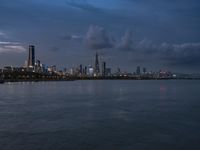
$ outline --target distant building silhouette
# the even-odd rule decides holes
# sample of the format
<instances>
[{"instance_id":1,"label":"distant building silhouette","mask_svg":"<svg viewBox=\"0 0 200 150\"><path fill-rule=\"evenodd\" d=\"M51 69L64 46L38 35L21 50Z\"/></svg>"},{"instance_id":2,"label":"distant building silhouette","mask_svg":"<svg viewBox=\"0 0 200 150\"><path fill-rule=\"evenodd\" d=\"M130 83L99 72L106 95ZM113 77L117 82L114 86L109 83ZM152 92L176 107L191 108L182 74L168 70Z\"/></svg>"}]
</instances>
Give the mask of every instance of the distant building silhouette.
<instances>
[{"instance_id":1,"label":"distant building silhouette","mask_svg":"<svg viewBox=\"0 0 200 150\"><path fill-rule=\"evenodd\" d=\"M33 67L35 64L35 46L31 45L29 45L29 52L28 63L28 67Z\"/></svg>"},{"instance_id":2,"label":"distant building silhouette","mask_svg":"<svg viewBox=\"0 0 200 150\"><path fill-rule=\"evenodd\" d=\"M83 66L84 65L80 64L79 69L79 74L82 75L83 73Z\"/></svg>"},{"instance_id":3,"label":"distant building silhouette","mask_svg":"<svg viewBox=\"0 0 200 150\"><path fill-rule=\"evenodd\" d=\"M96 75L99 75L100 71L99 62L98 53L96 53L95 60L95 70L94 70Z\"/></svg>"},{"instance_id":4,"label":"distant building silhouette","mask_svg":"<svg viewBox=\"0 0 200 150\"><path fill-rule=\"evenodd\" d=\"M146 68L143 68L143 72L145 75L147 71Z\"/></svg>"},{"instance_id":5,"label":"distant building silhouette","mask_svg":"<svg viewBox=\"0 0 200 150\"><path fill-rule=\"evenodd\" d=\"M105 76L106 74L106 62L102 62L102 76Z\"/></svg>"},{"instance_id":6,"label":"distant building silhouette","mask_svg":"<svg viewBox=\"0 0 200 150\"><path fill-rule=\"evenodd\" d=\"M84 71L84 75L87 75L88 69L87 71L87 66L85 66Z\"/></svg>"},{"instance_id":7,"label":"distant building silhouette","mask_svg":"<svg viewBox=\"0 0 200 150\"><path fill-rule=\"evenodd\" d=\"M36 60L35 65L36 66L39 68L41 64L40 60Z\"/></svg>"},{"instance_id":8,"label":"distant building silhouette","mask_svg":"<svg viewBox=\"0 0 200 150\"><path fill-rule=\"evenodd\" d=\"M106 76L111 76L112 72L111 73L111 68L106 68Z\"/></svg>"},{"instance_id":9,"label":"distant building silhouette","mask_svg":"<svg viewBox=\"0 0 200 150\"><path fill-rule=\"evenodd\" d=\"M138 75L142 74L141 73L140 66L137 66L136 73Z\"/></svg>"},{"instance_id":10,"label":"distant building silhouette","mask_svg":"<svg viewBox=\"0 0 200 150\"><path fill-rule=\"evenodd\" d=\"M89 66L89 76L93 76L94 74L94 70L92 66Z\"/></svg>"}]
</instances>

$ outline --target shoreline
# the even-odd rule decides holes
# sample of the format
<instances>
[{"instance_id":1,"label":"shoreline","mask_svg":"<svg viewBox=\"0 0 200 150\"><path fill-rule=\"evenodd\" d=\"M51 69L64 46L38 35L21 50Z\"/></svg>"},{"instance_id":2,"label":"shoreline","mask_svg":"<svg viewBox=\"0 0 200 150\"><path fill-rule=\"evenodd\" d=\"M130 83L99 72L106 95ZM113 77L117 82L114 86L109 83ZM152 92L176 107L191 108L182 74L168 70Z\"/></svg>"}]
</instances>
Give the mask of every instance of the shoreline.
<instances>
[{"instance_id":1,"label":"shoreline","mask_svg":"<svg viewBox=\"0 0 200 150\"><path fill-rule=\"evenodd\" d=\"M1 80L0 84L11 82L60 82L73 81L88 80L108 80L106 81L111 80L200 80L200 78L130 78L132 77L126 78L79 78L75 77L77 78L60 79L7 79Z\"/></svg>"}]
</instances>

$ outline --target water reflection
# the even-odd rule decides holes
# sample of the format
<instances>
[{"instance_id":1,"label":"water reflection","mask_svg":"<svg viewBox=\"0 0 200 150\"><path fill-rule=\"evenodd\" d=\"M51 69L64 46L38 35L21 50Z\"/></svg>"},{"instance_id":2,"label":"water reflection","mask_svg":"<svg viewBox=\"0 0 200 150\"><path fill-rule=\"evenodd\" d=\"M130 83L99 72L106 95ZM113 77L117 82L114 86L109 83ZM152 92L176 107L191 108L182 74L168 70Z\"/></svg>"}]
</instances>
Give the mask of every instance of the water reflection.
<instances>
[{"instance_id":1,"label":"water reflection","mask_svg":"<svg viewBox=\"0 0 200 150\"><path fill-rule=\"evenodd\" d=\"M163 149L163 144L165 149L186 149L198 147L198 139L200 135L200 115L199 111L200 107L199 95L200 83L199 81L139 81L76 81L74 82L48 82L26 83L7 83L0 86L0 149L13 150L19 150L24 149L33 150L40 149L45 150L68 149L78 150L87 149L97 150L101 149L110 150L123 149L121 150L136 149ZM192 143L187 141L193 141Z\"/></svg>"}]
</instances>

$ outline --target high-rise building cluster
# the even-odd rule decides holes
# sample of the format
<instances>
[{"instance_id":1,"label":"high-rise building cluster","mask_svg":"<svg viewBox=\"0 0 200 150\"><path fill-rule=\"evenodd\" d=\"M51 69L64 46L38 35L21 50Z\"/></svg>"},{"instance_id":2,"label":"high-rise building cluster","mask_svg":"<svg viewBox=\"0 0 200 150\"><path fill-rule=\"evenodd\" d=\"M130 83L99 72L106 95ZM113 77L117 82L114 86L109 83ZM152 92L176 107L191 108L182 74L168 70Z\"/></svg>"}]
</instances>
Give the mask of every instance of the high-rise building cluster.
<instances>
[{"instance_id":1,"label":"high-rise building cluster","mask_svg":"<svg viewBox=\"0 0 200 150\"><path fill-rule=\"evenodd\" d=\"M24 67L27 71L38 72L45 72L46 70L45 65L41 63L41 61L37 59L34 58L36 58L35 55L35 46L33 45L29 45L28 58L29 59L25 61L25 63Z\"/></svg>"},{"instance_id":2,"label":"high-rise building cluster","mask_svg":"<svg viewBox=\"0 0 200 150\"><path fill-rule=\"evenodd\" d=\"M77 67L68 69L66 68L62 69L64 70L58 70L56 66L57 65L53 65L47 66L43 64L42 64L40 60L36 59L35 52L35 46L33 45L29 45L28 55L28 59L25 62L25 64L23 68L27 71L41 73L47 73L51 74L54 73L62 75L73 76L77 76L81 77L82 76L95 77L104 76L102 77L110 76L112 75L111 68L107 68L107 65L105 61L104 61L101 63L100 63L99 59L99 55L100 54L96 53L94 63L94 65L83 65L81 64ZM99 64L103 64L101 65Z\"/></svg>"},{"instance_id":3,"label":"high-rise building cluster","mask_svg":"<svg viewBox=\"0 0 200 150\"><path fill-rule=\"evenodd\" d=\"M8 66L4 67L3 71L8 72L31 72L52 75L59 75L68 77L72 76L73 77L122 77L150 78L165 78L172 77L172 74L168 71L163 71L161 70L157 72L153 72L149 71L149 73L145 67L141 69L140 65L136 67L136 71L132 73L126 72L122 72L120 68L117 68L117 70L113 72L111 68L107 67L107 63L103 60L102 63L99 58L99 54L97 53L95 54L94 61L91 65L86 65L80 64L79 66L72 68L68 68L70 69L65 68L62 70L57 70L59 69L55 65L51 65L47 66L37 59L35 55L35 47L34 45L30 45L28 51L28 58L25 62L25 63L24 67L16 67Z\"/></svg>"},{"instance_id":4,"label":"high-rise building cluster","mask_svg":"<svg viewBox=\"0 0 200 150\"><path fill-rule=\"evenodd\" d=\"M65 68L63 72L63 73L68 75L71 76L81 76L79 77L83 76L84 78L84 76L93 77L98 77L103 76L103 77L112 75L111 74L111 68L107 68L106 63L105 61L102 62L102 66L99 64L101 64L99 60L99 56L98 53L96 53L94 61L94 65L83 66L85 65L81 64L77 67L68 69Z\"/></svg>"}]
</instances>

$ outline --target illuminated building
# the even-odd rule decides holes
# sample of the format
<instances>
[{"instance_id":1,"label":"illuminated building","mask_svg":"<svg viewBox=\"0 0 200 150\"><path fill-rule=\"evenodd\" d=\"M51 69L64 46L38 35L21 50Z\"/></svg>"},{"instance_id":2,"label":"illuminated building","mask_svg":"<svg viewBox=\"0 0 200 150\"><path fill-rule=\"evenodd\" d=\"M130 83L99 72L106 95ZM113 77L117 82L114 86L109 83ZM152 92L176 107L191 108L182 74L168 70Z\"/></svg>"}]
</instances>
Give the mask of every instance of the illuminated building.
<instances>
[{"instance_id":1,"label":"illuminated building","mask_svg":"<svg viewBox=\"0 0 200 150\"><path fill-rule=\"evenodd\" d=\"M91 66L89 66L89 76L94 76L94 68Z\"/></svg>"},{"instance_id":2,"label":"illuminated building","mask_svg":"<svg viewBox=\"0 0 200 150\"><path fill-rule=\"evenodd\" d=\"M57 70L55 65L51 65L53 66L48 67L48 72L52 72L50 73L55 72L57 71Z\"/></svg>"}]
</instances>

